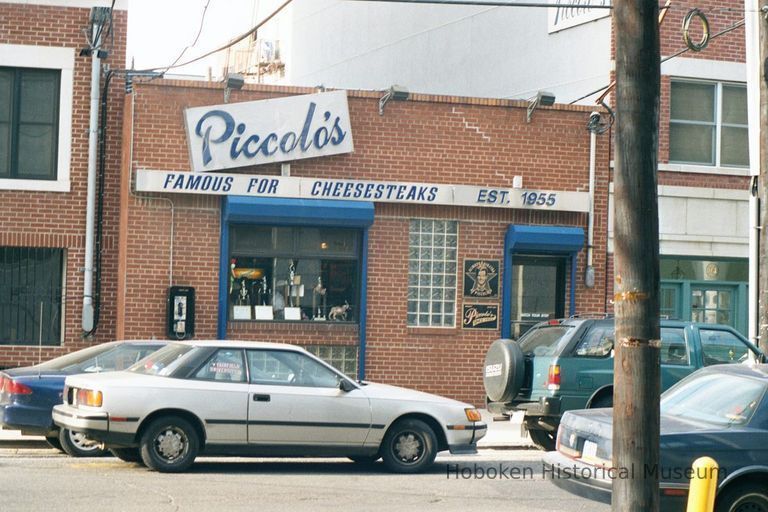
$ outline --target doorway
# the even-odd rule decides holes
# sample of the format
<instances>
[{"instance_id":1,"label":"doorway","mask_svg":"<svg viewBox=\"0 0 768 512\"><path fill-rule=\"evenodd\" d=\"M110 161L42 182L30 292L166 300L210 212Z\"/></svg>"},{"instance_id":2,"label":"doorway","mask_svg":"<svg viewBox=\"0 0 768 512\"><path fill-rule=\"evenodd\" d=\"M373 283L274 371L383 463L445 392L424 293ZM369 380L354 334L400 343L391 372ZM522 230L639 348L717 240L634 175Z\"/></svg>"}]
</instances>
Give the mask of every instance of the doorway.
<instances>
[{"instance_id":1,"label":"doorway","mask_svg":"<svg viewBox=\"0 0 768 512\"><path fill-rule=\"evenodd\" d=\"M565 314L565 298L567 257L555 256L513 255L512 267L511 306L509 317L511 322L511 335L513 339L517 339L538 322L554 318L562 318Z\"/></svg>"}]
</instances>

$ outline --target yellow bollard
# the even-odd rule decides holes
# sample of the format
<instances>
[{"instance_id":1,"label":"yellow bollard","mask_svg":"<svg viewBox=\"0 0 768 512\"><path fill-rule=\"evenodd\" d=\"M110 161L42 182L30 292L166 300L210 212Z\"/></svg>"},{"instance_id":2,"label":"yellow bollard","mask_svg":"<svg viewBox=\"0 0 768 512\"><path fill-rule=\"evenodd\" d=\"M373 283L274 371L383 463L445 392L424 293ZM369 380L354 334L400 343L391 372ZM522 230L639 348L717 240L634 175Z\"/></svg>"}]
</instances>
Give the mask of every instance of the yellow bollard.
<instances>
[{"instance_id":1,"label":"yellow bollard","mask_svg":"<svg viewBox=\"0 0 768 512\"><path fill-rule=\"evenodd\" d=\"M718 477L719 467L716 461L710 457L705 456L697 459L693 462L691 479L686 512L712 512L714 508Z\"/></svg>"}]
</instances>

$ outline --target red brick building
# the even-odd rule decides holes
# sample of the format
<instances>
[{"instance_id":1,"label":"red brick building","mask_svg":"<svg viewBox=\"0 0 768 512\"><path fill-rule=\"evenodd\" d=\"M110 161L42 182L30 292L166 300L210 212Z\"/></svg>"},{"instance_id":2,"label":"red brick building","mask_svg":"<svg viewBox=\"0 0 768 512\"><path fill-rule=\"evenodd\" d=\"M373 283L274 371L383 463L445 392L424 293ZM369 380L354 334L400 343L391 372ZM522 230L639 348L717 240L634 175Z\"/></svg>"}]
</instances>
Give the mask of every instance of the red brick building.
<instances>
[{"instance_id":1,"label":"red brick building","mask_svg":"<svg viewBox=\"0 0 768 512\"><path fill-rule=\"evenodd\" d=\"M290 176L281 176L282 164L247 165L210 175L236 178L271 177L283 187L299 180L306 191L326 192L321 201L278 191L273 197L245 197L236 182L229 191L202 193L203 185L176 181L192 168L189 153L197 150L185 131L185 109L204 106L201 112L222 109L224 85L193 82L155 81L134 86L134 94L127 98L123 162L133 162L125 168L123 198L125 251L117 272L126 279L118 286L118 337L166 336L168 320L166 306L169 285L192 286L195 290L195 336L284 341L305 345L358 375L478 402L483 398L480 370L486 347L500 335L517 334L532 322L553 316L604 311L605 297L608 137L597 137L595 195L594 287L584 285L586 232L588 223L590 135L585 128L591 110L584 107L541 108L526 122L527 102L413 95L406 101L391 101L379 115L380 93L348 91L349 135L354 137L354 152L291 161ZM236 112L247 102L316 93L312 90L282 87L248 86L232 93L227 107ZM408 193L362 202L354 191L401 186L435 186L437 199L408 199ZM471 294L481 266L489 277L490 291ZM275 303L291 297L300 310L292 321ZM465 310L472 304L487 322L463 326ZM491 205L492 190L505 192L516 207ZM346 320L330 318L331 307L349 304ZM254 307L264 302L273 316L258 318ZM335 256L322 254L327 243L340 245ZM320 102L327 92L294 99ZM326 295L311 294L319 276ZM291 261L301 284L291 286ZM264 280L267 300L258 299ZM471 204L456 198L469 192ZM318 255L304 241L317 242ZM355 354L365 365L355 369ZM294 239L281 248L282 237ZM447 190L449 199L437 205ZM340 207L341 219L331 219Z\"/></svg>"}]
</instances>

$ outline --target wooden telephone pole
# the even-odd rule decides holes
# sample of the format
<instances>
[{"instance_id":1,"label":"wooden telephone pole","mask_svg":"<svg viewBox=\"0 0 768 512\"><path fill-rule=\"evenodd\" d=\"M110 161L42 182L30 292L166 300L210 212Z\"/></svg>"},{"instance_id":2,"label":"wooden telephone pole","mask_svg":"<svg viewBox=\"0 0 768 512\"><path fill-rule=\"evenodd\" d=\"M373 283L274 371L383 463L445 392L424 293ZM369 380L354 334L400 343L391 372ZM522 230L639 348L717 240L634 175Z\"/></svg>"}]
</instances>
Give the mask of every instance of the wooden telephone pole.
<instances>
[{"instance_id":1,"label":"wooden telephone pole","mask_svg":"<svg viewBox=\"0 0 768 512\"><path fill-rule=\"evenodd\" d=\"M658 0L614 0L614 29L616 49L616 113L614 195L614 212L616 349L614 364L613 461L619 473L626 469L628 476L615 478L613 482L612 510L616 512L639 511L657 512L659 508L658 473L653 470L659 460L660 329L659 324L659 253L657 181L658 130L660 83L660 51L658 17Z\"/></svg>"},{"instance_id":2,"label":"wooden telephone pole","mask_svg":"<svg viewBox=\"0 0 768 512\"><path fill-rule=\"evenodd\" d=\"M768 11L768 0L760 0L753 3L758 5L759 61L759 122L760 126L759 135L759 154L758 161L759 169L758 188L760 213L759 218L760 229L758 236L759 244L758 285L758 320L757 327L760 348L765 352L768 347L768 203Z\"/></svg>"}]
</instances>

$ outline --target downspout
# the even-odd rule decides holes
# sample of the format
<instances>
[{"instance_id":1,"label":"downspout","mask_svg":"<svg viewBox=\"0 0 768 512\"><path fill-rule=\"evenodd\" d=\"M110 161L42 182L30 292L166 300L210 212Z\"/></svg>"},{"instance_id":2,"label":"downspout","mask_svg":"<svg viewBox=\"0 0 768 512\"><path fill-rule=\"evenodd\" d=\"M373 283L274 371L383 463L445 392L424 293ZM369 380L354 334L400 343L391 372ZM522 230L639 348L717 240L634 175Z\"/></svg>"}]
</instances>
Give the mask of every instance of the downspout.
<instances>
[{"instance_id":1,"label":"downspout","mask_svg":"<svg viewBox=\"0 0 768 512\"><path fill-rule=\"evenodd\" d=\"M88 157L86 220L84 272L82 327L83 333L89 333L94 329L93 287L94 235L95 211L96 175L98 125L100 86L100 59L98 49L101 45L102 26L105 20L99 18L97 13L92 12L93 25L92 29L93 39L91 49L91 82Z\"/></svg>"},{"instance_id":2,"label":"downspout","mask_svg":"<svg viewBox=\"0 0 768 512\"><path fill-rule=\"evenodd\" d=\"M587 288L593 288L595 284L595 272L593 264L594 236L595 209L594 205L595 201L596 151L596 140L598 129L598 123L591 121L596 118L599 122L600 114L594 111L590 117L590 121L587 126L590 133L589 175L589 201L588 224L587 249L587 259L584 277L584 283Z\"/></svg>"},{"instance_id":3,"label":"downspout","mask_svg":"<svg viewBox=\"0 0 768 512\"><path fill-rule=\"evenodd\" d=\"M367 286L368 264L368 251L369 227L365 227L363 231L362 249L362 274L360 301L359 326L359 344L358 367L358 380L361 381L365 380L366 376L365 368L366 362L367 324Z\"/></svg>"}]
</instances>

